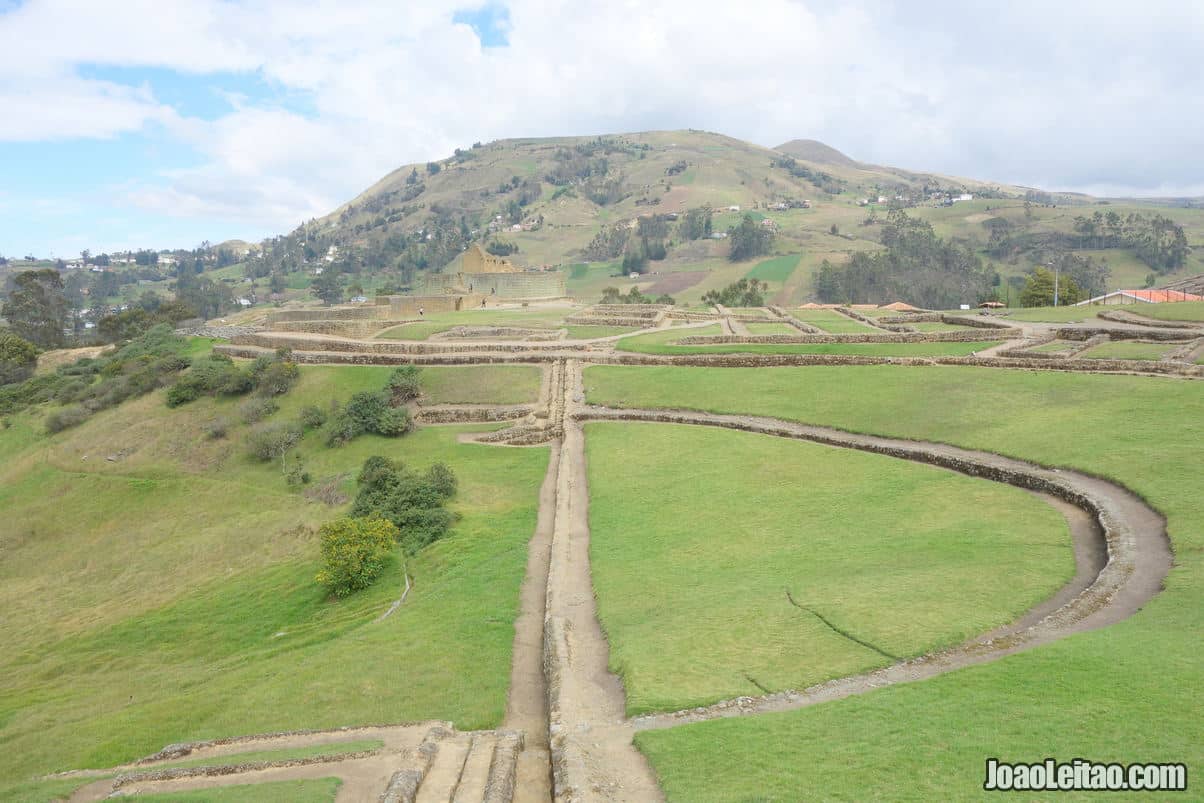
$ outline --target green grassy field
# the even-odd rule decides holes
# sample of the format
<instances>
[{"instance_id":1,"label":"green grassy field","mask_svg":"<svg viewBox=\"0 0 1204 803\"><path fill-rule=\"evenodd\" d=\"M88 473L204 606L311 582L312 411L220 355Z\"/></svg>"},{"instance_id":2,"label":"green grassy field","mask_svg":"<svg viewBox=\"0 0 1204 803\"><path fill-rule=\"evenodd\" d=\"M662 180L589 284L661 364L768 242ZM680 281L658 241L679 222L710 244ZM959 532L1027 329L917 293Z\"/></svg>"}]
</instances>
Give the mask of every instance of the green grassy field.
<instances>
[{"instance_id":1,"label":"green grassy field","mask_svg":"<svg viewBox=\"0 0 1204 803\"><path fill-rule=\"evenodd\" d=\"M874 328L829 309L797 309L789 311L791 315L799 320L813 325L830 333L863 333L880 331Z\"/></svg>"},{"instance_id":2,"label":"green grassy field","mask_svg":"<svg viewBox=\"0 0 1204 803\"><path fill-rule=\"evenodd\" d=\"M1204 667L1198 659L1198 638L1204 623L1204 475L1199 470L1199 445L1204 437L1204 385L1171 379L1002 371L966 367L914 368L890 366L712 370L597 366L585 370L590 400L598 403L692 408L773 415L852 430L939 441L1009 454L1051 465L1075 467L1113 479L1140 493L1166 516L1176 560L1163 592L1129 620L990 664L795 712L712 722L638 735L637 743L651 759L671 800L792 799L821 796L831 799L979 799L984 756L1037 761L1047 756L1108 761L1187 761L1190 776L1204 763L1200 700L1183 690L1204 687Z\"/></svg>"},{"instance_id":3,"label":"green grassy field","mask_svg":"<svg viewBox=\"0 0 1204 803\"><path fill-rule=\"evenodd\" d=\"M1169 321L1179 321L1200 322L1204 321L1204 302L1198 301L1194 302L1179 302L1152 304L1138 304L1122 306L1123 311L1146 317Z\"/></svg>"},{"instance_id":4,"label":"green grassy field","mask_svg":"<svg viewBox=\"0 0 1204 803\"><path fill-rule=\"evenodd\" d=\"M247 427L237 422L237 401L203 399L170 411L159 392L97 414L82 426L51 437L40 435L42 410L21 413L0 436L0 506L5 512L0 569L0 641L0 740L10 748L0 755L0 799L8 799L7 785L29 782L36 774L69 768L114 766L178 741L290 729L446 717L467 728L495 726L504 708L518 592L548 450L504 449L456 441L464 427L423 428L399 440L365 436L338 450L324 447L317 432L305 436L297 450L315 479L305 491L327 488L331 505L286 486L278 465L252 463L240 446ZM405 605L386 621L373 621L400 593L403 565L395 559L374 587L335 603L314 583L318 555L315 527L345 511L359 466L372 453L397 457L420 469L439 459L451 465L461 484L451 506L461 517L450 535L407 562L414 587ZM304 404L345 398L361 387L380 387L388 369L302 367L302 379L270 421L289 417ZM225 439L205 438L206 424L223 416L233 422ZM453 382L478 400L489 382Z\"/></svg>"},{"instance_id":5,"label":"green grassy field","mask_svg":"<svg viewBox=\"0 0 1204 803\"><path fill-rule=\"evenodd\" d=\"M1114 341L1095 346L1079 354L1079 358L1090 359L1115 359L1146 360L1159 361L1163 356L1178 347L1174 344L1158 343L1147 343L1132 341Z\"/></svg>"},{"instance_id":6,"label":"green grassy field","mask_svg":"<svg viewBox=\"0 0 1204 803\"><path fill-rule=\"evenodd\" d=\"M631 423L592 423L586 426L590 492L591 564L600 617L611 646L611 666L624 679L629 714L682 709L742 695L797 688L867 670L956 643L1010 621L1052 593L1074 574L1074 561L1066 523L1058 512L1021 490L906 461L767 436L698 427ZM789 601L787 594L874 648L857 643ZM676 467L693 466L686 484Z\"/></svg>"},{"instance_id":7,"label":"green grassy field","mask_svg":"<svg viewBox=\"0 0 1204 803\"><path fill-rule=\"evenodd\" d=\"M963 331L970 328L966 326L941 322L919 322L908 325L916 330L922 332Z\"/></svg>"},{"instance_id":8,"label":"green grassy field","mask_svg":"<svg viewBox=\"0 0 1204 803\"><path fill-rule=\"evenodd\" d=\"M548 329L560 328L565 316L572 314L572 309L565 307L546 308L532 307L530 308L468 310L460 312L428 312L420 321L401 325L380 333L378 337L383 339L424 340L436 333L446 331L458 326L498 326Z\"/></svg>"},{"instance_id":9,"label":"green grassy field","mask_svg":"<svg viewBox=\"0 0 1204 803\"><path fill-rule=\"evenodd\" d=\"M1095 316L1101 311L1106 311L1107 307L1091 305L1083 306L1012 308L1006 311L1006 315L999 316L1005 323L1009 320L1023 322L1074 323L1098 320Z\"/></svg>"},{"instance_id":10,"label":"green grassy field","mask_svg":"<svg viewBox=\"0 0 1204 803\"><path fill-rule=\"evenodd\" d=\"M481 365L477 366L423 366L420 375L424 402L430 404L477 403L517 404L537 400L542 373L538 366L518 365ZM312 405L327 408L332 399L344 401L356 392L381 389L394 369L388 366L303 366L300 380L290 392L278 400L281 408L280 416L293 417L305 406ZM215 402L215 409L235 411L237 401Z\"/></svg>"},{"instance_id":11,"label":"green grassy field","mask_svg":"<svg viewBox=\"0 0 1204 803\"><path fill-rule=\"evenodd\" d=\"M752 322L744 324L752 335L772 335L781 334L790 335L799 334L799 330L788 324L777 322Z\"/></svg>"},{"instance_id":12,"label":"green grassy field","mask_svg":"<svg viewBox=\"0 0 1204 803\"><path fill-rule=\"evenodd\" d=\"M567 327L567 338L572 339L588 339L628 334L638 330L634 327L614 326L606 326L578 325Z\"/></svg>"},{"instance_id":13,"label":"green grassy field","mask_svg":"<svg viewBox=\"0 0 1204 803\"><path fill-rule=\"evenodd\" d=\"M746 278L776 282L786 282L799 264L800 258L799 254L794 254L770 258L759 263L752 269L745 274Z\"/></svg>"}]
</instances>

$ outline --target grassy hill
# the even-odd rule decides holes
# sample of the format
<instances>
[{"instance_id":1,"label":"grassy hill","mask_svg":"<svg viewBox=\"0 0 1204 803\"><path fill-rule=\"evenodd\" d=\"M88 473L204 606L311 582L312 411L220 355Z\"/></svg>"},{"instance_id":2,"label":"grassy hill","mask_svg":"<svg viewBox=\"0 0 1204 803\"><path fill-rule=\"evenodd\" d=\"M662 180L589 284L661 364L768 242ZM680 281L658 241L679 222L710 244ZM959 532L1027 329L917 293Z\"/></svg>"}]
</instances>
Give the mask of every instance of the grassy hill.
<instances>
[{"instance_id":1,"label":"grassy hill","mask_svg":"<svg viewBox=\"0 0 1204 803\"><path fill-rule=\"evenodd\" d=\"M569 292L590 302L608 285L663 286L683 303L697 302L706 291L748 275L760 276L759 263L772 258L792 268L768 271L772 300L792 304L815 299L814 274L822 261L845 262L856 252L881 250L879 223L893 207L930 222L940 236L969 242L1005 279L1023 275L1048 258L1048 242L1065 251L1076 217L1100 211L1165 215L1184 228L1190 246L1204 245L1204 210L1158 201L1108 200L863 163L814 140L794 140L771 149L715 133L691 130L647 132L606 136L500 140L464 149L438 163L403 165L327 216L298 228L290 237L323 254L333 244L340 258L352 253L371 277L396 275L406 285L423 271L453 268L465 243L502 241L518 248L509 258L519 266L560 265L569 271ZM675 216L704 205L714 209L714 232L724 232L748 214L773 221L777 233L771 255L733 264L725 238L684 239L679 222L669 221L666 259L649 263L649 273L634 282L620 275L621 252L598 247L598 236L652 214ZM1143 286L1151 269L1129 248L1097 248L1080 254L1106 261L1111 271L1108 287ZM1004 220L1026 242L1038 245L1000 256L986 253L992 228ZM1196 248L1181 269L1158 277L1158 284L1204 272L1204 250ZM402 277L403 247L422 250L422 261ZM973 194L975 199L944 207L934 194ZM372 277L365 288L388 283Z\"/></svg>"}]
</instances>

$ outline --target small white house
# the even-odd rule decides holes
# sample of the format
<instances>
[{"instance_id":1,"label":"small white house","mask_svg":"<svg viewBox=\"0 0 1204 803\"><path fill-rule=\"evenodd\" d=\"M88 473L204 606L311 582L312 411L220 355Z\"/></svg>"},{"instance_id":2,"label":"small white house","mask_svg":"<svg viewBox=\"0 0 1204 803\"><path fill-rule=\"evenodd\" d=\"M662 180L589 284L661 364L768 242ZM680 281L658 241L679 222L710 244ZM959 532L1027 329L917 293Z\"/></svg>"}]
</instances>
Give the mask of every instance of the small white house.
<instances>
[{"instance_id":1,"label":"small white house","mask_svg":"<svg viewBox=\"0 0 1204 803\"><path fill-rule=\"evenodd\" d=\"M742 211L740 205L731 205L727 208L729 212L738 212Z\"/></svg>"}]
</instances>

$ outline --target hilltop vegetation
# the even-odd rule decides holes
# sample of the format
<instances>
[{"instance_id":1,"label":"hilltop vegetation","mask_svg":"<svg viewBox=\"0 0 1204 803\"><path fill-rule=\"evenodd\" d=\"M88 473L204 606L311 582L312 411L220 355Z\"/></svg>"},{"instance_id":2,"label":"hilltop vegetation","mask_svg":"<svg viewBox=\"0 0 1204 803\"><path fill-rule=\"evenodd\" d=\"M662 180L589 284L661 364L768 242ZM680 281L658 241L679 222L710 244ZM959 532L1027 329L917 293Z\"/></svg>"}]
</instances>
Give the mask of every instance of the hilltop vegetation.
<instances>
[{"instance_id":1,"label":"hilltop vegetation","mask_svg":"<svg viewBox=\"0 0 1204 803\"><path fill-rule=\"evenodd\" d=\"M466 247L474 243L523 267L559 266L569 272L568 291L582 301L595 302L617 278L654 297L667 292L683 304L697 304L706 293L747 277L770 280L766 301L786 305L827 298L900 300L940 306L996 298L1014 305L1034 268L1056 266L1088 296L1112 289L1163 285L1204 271L1204 211L1186 202L1109 200L866 164L815 141L796 140L771 149L714 133L689 130L586 137L501 140L458 149L446 159L400 167L330 214L255 245L231 242L160 254L145 249L114 260L99 254L84 261L100 272L65 270L65 264L11 260L0 271L7 279L29 268L57 268L64 276L62 290L70 310L92 307L88 321L118 313L117 302L144 309L126 316L153 315L170 295L192 314L210 318L247 304L318 298L331 304L362 295L420 290L424 274L455 269ZM899 254L889 254L900 211L940 242L921 256L969 265L943 270L919 281ZM872 264L880 280L868 295L852 276ZM115 339L133 319L84 334L77 318L77 334ZM832 290L831 271L847 267L850 286ZM767 276L752 273L769 259L790 267ZM821 268L831 265L821 288Z\"/></svg>"}]
</instances>

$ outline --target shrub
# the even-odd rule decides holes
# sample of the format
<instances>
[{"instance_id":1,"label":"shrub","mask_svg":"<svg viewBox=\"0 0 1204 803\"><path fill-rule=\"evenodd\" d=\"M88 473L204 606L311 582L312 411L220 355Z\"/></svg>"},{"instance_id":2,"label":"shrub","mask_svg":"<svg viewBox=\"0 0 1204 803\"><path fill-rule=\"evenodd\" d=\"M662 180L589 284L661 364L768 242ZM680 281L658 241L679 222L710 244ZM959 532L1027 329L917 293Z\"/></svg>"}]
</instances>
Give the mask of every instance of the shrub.
<instances>
[{"instance_id":1,"label":"shrub","mask_svg":"<svg viewBox=\"0 0 1204 803\"><path fill-rule=\"evenodd\" d=\"M337 597L345 597L372 584L383 571L397 539L397 528L390 522L377 518L348 518L334 521L322 526L319 532L323 568L315 579Z\"/></svg>"},{"instance_id":2,"label":"shrub","mask_svg":"<svg viewBox=\"0 0 1204 803\"><path fill-rule=\"evenodd\" d=\"M453 471L445 464L441 462L433 463L428 469L426 477L427 481L437 492L441 494L444 500L450 499L456 493L458 482Z\"/></svg>"},{"instance_id":3,"label":"shrub","mask_svg":"<svg viewBox=\"0 0 1204 803\"><path fill-rule=\"evenodd\" d=\"M220 418L212 421L207 424L205 430L206 437L212 440L218 440L226 437L229 427L228 419Z\"/></svg>"},{"instance_id":4,"label":"shrub","mask_svg":"<svg viewBox=\"0 0 1204 803\"><path fill-rule=\"evenodd\" d=\"M306 469L299 455L295 455L292 464L286 473L286 481L289 486L295 486L307 484L311 481L311 475Z\"/></svg>"},{"instance_id":5,"label":"shrub","mask_svg":"<svg viewBox=\"0 0 1204 803\"><path fill-rule=\"evenodd\" d=\"M363 391L353 395L344 408L342 412L353 420L361 432L373 431L379 419L389 407L389 399L384 392Z\"/></svg>"},{"instance_id":6,"label":"shrub","mask_svg":"<svg viewBox=\"0 0 1204 803\"><path fill-rule=\"evenodd\" d=\"M285 455L300 441L303 434L301 428L293 423L280 422L260 425L251 431L247 440L248 450L253 457L262 461L281 460L283 471Z\"/></svg>"},{"instance_id":7,"label":"shrub","mask_svg":"<svg viewBox=\"0 0 1204 803\"><path fill-rule=\"evenodd\" d=\"M325 444L329 447L335 447L345 445L363 432L354 419L344 410L339 410L331 418L326 429Z\"/></svg>"},{"instance_id":8,"label":"shrub","mask_svg":"<svg viewBox=\"0 0 1204 803\"><path fill-rule=\"evenodd\" d=\"M352 516L384 517L397 527L399 540L407 553L411 554L444 536L455 520L455 515L444 508L444 504L456 491L456 478L450 468L441 463L434 464L424 475L410 471L402 463L375 455L365 462L357 479L359 491L351 509Z\"/></svg>"},{"instance_id":9,"label":"shrub","mask_svg":"<svg viewBox=\"0 0 1204 803\"><path fill-rule=\"evenodd\" d=\"M298 366L294 363L276 360L271 362L258 373L252 372L256 392L264 396L281 395L288 392L298 379L300 374Z\"/></svg>"},{"instance_id":10,"label":"shrub","mask_svg":"<svg viewBox=\"0 0 1204 803\"><path fill-rule=\"evenodd\" d=\"M88 419L90 412L84 407L80 405L74 405L51 412L47 417L45 423L47 432L52 434L80 424Z\"/></svg>"},{"instance_id":11,"label":"shrub","mask_svg":"<svg viewBox=\"0 0 1204 803\"><path fill-rule=\"evenodd\" d=\"M279 404L270 398L255 398L245 401L239 408L240 416L245 423L252 424L258 422L276 412L279 408Z\"/></svg>"},{"instance_id":12,"label":"shrub","mask_svg":"<svg viewBox=\"0 0 1204 803\"><path fill-rule=\"evenodd\" d=\"M388 390L390 391L392 404L396 406L417 398L421 393L420 373L421 369L415 365L408 365L397 368L393 371L388 382Z\"/></svg>"},{"instance_id":13,"label":"shrub","mask_svg":"<svg viewBox=\"0 0 1204 803\"><path fill-rule=\"evenodd\" d=\"M387 408L379 415L372 429L375 433L389 437L398 437L409 431L412 426L412 419L407 409L403 407Z\"/></svg>"},{"instance_id":14,"label":"shrub","mask_svg":"<svg viewBox=\"0 0 1204 803\"><path fill-rule=\"evenodd\" d=\"M321 427L327 422L327 416L326 412L316 405L309 405L302 408L299 415L299 420L302 426L307 429L316 429Z\"/></svg>"}]
</instances>

